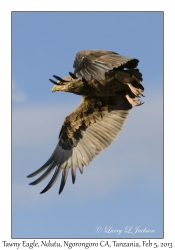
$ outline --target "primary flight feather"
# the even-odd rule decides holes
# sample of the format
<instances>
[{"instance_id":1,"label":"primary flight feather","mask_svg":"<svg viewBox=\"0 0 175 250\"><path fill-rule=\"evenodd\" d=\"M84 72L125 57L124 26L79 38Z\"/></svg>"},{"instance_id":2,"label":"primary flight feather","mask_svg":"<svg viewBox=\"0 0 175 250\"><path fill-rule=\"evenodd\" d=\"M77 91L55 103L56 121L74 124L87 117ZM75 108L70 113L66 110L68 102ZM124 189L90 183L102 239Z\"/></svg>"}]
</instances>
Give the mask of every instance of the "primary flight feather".
<instances>
[{"instance_id":1,"label":"primary flight feather","mask_svg":"<svg viewBox=\"0 0 175 250\"><path fill-rule=\"evenodd\" d=\"M59 91L70 92L82 96L82 101L75 111L65 118L59 136L59 141L53 153L47 162L43 166L27 177L33 177L41 172L46 171L36 180L29 184L34 185L40 182L50 174L53 170L55 171L50 181L41 193L48 191L56 181L62 170L62 176L59 194L62 192L68 175L69 170L71 168L72 182L75 183L77 166L82 174L84 165L89 165L92 159L111 144L121 130L132 106L139 106L142 104L139 98L143 95L144 88L141 83L142 79L142 75L137 67L139 60L123 56L111 51L101 50L85 50L77 53L74 63L74 73L69 72L70 76L62 78L54 75L57 81L50 80L54 85L51 92Z\"/></svg>"}]
</instances>

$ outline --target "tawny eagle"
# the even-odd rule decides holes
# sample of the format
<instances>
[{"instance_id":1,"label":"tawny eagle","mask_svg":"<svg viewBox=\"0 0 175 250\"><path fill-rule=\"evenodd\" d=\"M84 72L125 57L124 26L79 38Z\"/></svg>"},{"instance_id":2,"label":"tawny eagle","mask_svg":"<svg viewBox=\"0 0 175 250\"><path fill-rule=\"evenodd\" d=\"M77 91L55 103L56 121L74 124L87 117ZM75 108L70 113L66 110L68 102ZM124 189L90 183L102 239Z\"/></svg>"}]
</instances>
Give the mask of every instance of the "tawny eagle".
<instances>
[{"instance_id":1,"label":"tawny eagle","mask_svg":"<svg viewBox=\"0 0 175 250\"><path fill-rule=\"evenodd\" d=\"M76 168L77 166L82 174L84 165L89 165L92 159L111 144L121 130L132 106L138 106L142 104L139 98L143 95L144 88L141 83L142 79L142 75L137 68L139 60L123 56L111 51L101 50L85 50L77 53L73 67L75 68L74 73L69 73L70 76L63 78L54 75L57 81L50 80L54 85L51 92L59 91L70 92L82 96L82 101L75 111L65 118L59 136L59 141L53 153L47 162L43 166L27 177L32 177L45 170L45 172L36 180L29 184L34 185L40 182L50 174L52 170L55 170L51 180L41 193L48 191L56 181L62 170L62 176L59 194L62 192L68 175L69 169L71 169L72 181L74 184L76 176Z\"/></svg>"}]
</instances>

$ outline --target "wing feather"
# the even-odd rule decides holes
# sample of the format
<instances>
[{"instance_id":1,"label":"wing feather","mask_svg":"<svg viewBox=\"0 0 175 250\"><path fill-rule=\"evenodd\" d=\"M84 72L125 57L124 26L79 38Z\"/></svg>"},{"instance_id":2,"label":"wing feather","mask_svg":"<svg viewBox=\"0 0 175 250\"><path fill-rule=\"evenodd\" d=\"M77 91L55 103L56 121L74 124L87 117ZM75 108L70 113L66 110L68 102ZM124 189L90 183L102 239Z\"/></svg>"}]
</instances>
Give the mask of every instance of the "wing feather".
<instances>
[{"instance_id":1,"label":"wing feather","mask_svg":"<svg viewBox=\"0 0 175 250\"><path fill-rule=\"evenodd\" d=\"M91 134L90 131L86 130L86 133L89 137L91 141L98 151L98 154L105 149L105 147L100 141L97 137L93 136L92 132Z\"/></svg>"},{"instance_id":2,"label":"wing feather","mask_svg":"<svg viewBox=\"0 0 175 250\"><path fill-rule=\"evenodd\" d=\"M59 191L59 195L61 193L65 185L68 174L69 168L69 166L68 166L65 168L64 169L62 172L62 176L61 183Z\"/></svg>"},{"instance_id":3,"label":"wing feather","mask_svg":"<svg viewBox=\"0 0 175 250\"><path fill-rule=\"evenodd\" d=\"M58 166L57 165L54 173L54 174L51 179L47 186L39 193L41 194L47 192L53 185L56 181L59 176L60 172L61 172L61 168Z\"/></svg>"},{"instance_id":4,"label":"wing feather","mask_svg":"<svg viewBox=\"0 0 175 250\"><path fill-rule=\"evenodd\" d=\"M136 68L138 64L139 60L120 55L114 52L101 50L102 51L96 50L90 50L88 51L81 51L77 53L75 60L73 65L75 69L74 74L78 77L82 77L86 79L88 81L93 77L94 79L99 80L99 76L103 79L105 79L105 73L116 68L118 68L122 66L129 69L132 68Z\"/></svg>"},{"instance_id":5,"label":"wing feather","mask_svg":"<svg viewBox=\"0 0 175 250\"><path fill-rule=\"evenodd\" d=\"M77 157L77 159L78 165L77 165L79 169L81 174L83 173L84 162L83 164L82 159L83 158L82 154L79 150L78 147L75 147L73 150L75 153Z\"/></svg>"},{"instance_id":6,"label":"wing feather","mask_svg":"<svg viewBox=\"0 0 175 250\"><path fill-rule=\"evenodd\" d=\"M76 177L76 168L78 167L82 174L84 165L89 165L93 158L110 145L115 139L118 134L121 130L128 114L129 114L129 110L123 109L123 107L127 107L126 103L127 99L123 97L123 103L117 99L113 102L110 103L110 111L108 110L108 106L106 100L99 101L92 99L84 98L80 106L71 114L66 118L61 130L60 135L60 140L54 151L52 155L46 163L40 168L36 171L27 177L32 177L41 172L45 170L45 172L36 180L29 184L33 185L37 184L47 177L55 168L55 171L50 181L41 193L48 191L53 185L59 176L62 170L62 175L60 187L59 194L61 193L65 185L68 176L69 168L71 168L72 181L74 184ZM75 131L72 134L72 138L70 138L70 131ZM81 118L81 121L77 120Z\"/></svg>"}]
</instances>

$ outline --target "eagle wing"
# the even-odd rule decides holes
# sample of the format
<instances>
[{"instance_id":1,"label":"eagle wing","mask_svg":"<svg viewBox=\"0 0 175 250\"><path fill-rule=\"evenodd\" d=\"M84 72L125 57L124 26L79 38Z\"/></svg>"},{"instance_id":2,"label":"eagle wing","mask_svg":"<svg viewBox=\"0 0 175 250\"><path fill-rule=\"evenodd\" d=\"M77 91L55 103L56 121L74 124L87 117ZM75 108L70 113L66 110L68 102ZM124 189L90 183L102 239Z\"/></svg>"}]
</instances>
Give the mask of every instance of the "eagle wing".
<instances>
[{"instance_id":1,"label":"eagle wing","mask_svg":"<svg viewBox=\"0 0 175 250\"><path fill-rule=\"evenodd\" d=\"M92 78L99 80L99 77L103 79L105 79L105 73L116 68L118 68L122 66L124 68L128 68L128 69L137 67L139 60L136 59L123 56L111 51L101 50L84 50L86 51L81 51L77 53L74 63L73 67L75 68L74 74L78 77L82 77L88 81Z\"/></svg>"},{"instance_id":2,"label":"eagle wing","mask_svg":"<svg viewBox=\"0 0 175 250\"><path fill-rule=\"evenodd\" d=\"M29 185L34 185L40 182L44 179L55 169L54 173L50 181L41 193L43 193L49 190L58 178L61 171L62 171L62 176L59 194L61 193L65 185L70 167L72 176L72 182L75 183L76 173L76 168L77 166L82 174L83 172L83 166L89 164L93 158L110 145L121 130L132 106L123 95L116 95L118 96L104 98L101 100L91 98L83 97L83 100L79 107L72 113L66 117L59 135L59 141L53 153L47 162L43 166L27 177L32 177L43 171L45 171L39 178Z\"/></svg>"}]
</instances>

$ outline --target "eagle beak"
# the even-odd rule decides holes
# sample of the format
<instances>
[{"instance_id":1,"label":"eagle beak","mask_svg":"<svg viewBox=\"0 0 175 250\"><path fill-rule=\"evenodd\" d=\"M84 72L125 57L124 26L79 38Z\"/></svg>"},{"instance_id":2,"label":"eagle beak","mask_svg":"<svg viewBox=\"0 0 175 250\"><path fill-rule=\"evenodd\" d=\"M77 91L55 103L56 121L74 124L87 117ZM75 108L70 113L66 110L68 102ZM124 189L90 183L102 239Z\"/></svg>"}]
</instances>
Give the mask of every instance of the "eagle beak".
<instances>
[{"instance_id":1,"label":"eagle beak","mask_svg":"<svg viewBox=\"0 0 175 250\"><path fill-rule=\"evenodd\" d=\"M58 80L57 82L51 79L49 79L54 85L52 89L52 92L61 91L63 90L65 85L67 81L55 75L52 76Z\"/></svg>"},{"instance_id":2,"label":"eagle beak","mask_svg":"<svg viewBox=\"0 0 175 250\"><path fill-rule=\"evenodd\" d=\"M52 89L52 92L60 91L69 92L69 83L70 83L72 79L73 78L69 76L64 78L64 79L61 78L55 75L52 76L58 80L59 81L55 81L51 79L49 79L54 85Z\"/></svg>"},{"instance_id":3,"label":"eagle beak","mask_svg":"<svg viewBox=\"0 0 175 250\"><path fill-rule=\"evenodd\" d=\"M63 91L64 87L65 86L59 85L54 85L52 89L52 93L58 91Z\"/></svg>"}]
</instances>

